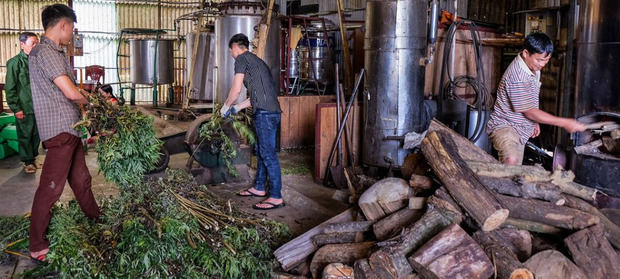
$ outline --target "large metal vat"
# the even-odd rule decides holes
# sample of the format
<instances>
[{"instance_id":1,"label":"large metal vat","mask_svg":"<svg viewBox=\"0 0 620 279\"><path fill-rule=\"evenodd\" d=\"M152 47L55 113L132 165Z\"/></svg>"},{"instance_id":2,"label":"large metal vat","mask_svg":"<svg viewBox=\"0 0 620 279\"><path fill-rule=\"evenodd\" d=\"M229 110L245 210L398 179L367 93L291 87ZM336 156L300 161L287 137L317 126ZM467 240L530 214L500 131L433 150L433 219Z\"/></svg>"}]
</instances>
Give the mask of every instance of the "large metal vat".
<instances>
[{"instance_id":1,"label":"large metal vat","mask_svg":"<svg viewBox=\"0 0 620 279\"><path fill-rule=\"evenodd\" d=\"M576 70L575 103L575 113L577 117L596 111L620 111L620 95L617 91L620 87L620 79L618 75L620 71L620 0L580 0L579 28L577 40L578 53Z\"/></svg>"},{"instance_id":2,"label":"large metal vat","mask_svg":"<svg viewBox=\"0 0 620 279\"><path fill-rule=\"evenodd\" d=\"M373 166L386 167L390 166L397 167L401 166L407 153L402 147L402 141L393 138L402 136L411 131L422 132L427 126L423 101L424 66L420 66L420 58L424 57L426 48L427 20L427 0L392 0L388 1L368 0L366 8L365 59L365 68L367 72L365 81L364 104L364 122L365 132L362 157L363 163Z\"/></svg>"},{"instance_id":3,"label":"large metal vat","mask_svg":"<svg viewBox=\"0 0 620 279\"><path fill-rule=\"evenodd\" d=\"M195 100L208 101L213 100L214 86L214 75L215 45L215 37L213 32L198 32L194 31L186 36L186 52L187 56L186 63L186 74L189 78L193 61L194 43L196 38L196 34L198 34L199 42L196 52L194 70L191 79L190 98Z\"/></svg>"},{"instance_id":4,"label":"large metal vat","mask_svg":"<svg viewBox=\"0 0 620 279\"><path fill-rule=\"evenodd\" d=\"M223 14L215 20L216 48L216 57L215 61L216 79L216 93L215 100L219 103L224 102L232 85L234 74L234 60L230 54L228 43L231 37L238 33L244 33L251 42L255 35L255 30L265 12L266 3L259 1L230 1L217 4ZM280 24L274 13L273 19L270 26L268 40L266 47L264 60L270 68L274 82L274 87L279 89L280 61L279 51L280 43ZM247 98L245 86L242 90L239 100Z\"/></svg>"},{"instance_id":5,"label":"large metal vat","mask_svg":"<svg viewBox=\"0 0 620 279\"><path fill-rule=\"evenodd\" d=\"M170 84L174 82L173 67L173 50L174 40L167 40L161 39L158 41L155 39L132 39L130 42L130 74L132 83L137 84L154 84L155 72L157 77L157 84ZM157 47L157 55L155 50Z\"/></svg>"},{"instance_id":6,"label":"large metal vat","mask_svg":"<svg viewBox=\"0 0 620 279\"><path fill-rule=\"evenodd\" d=\"M334 32L325 32L323 26L322 22L311 25L307 33L307 37L302 38L299 43L298 49L299 61L299 78L312 82L316 81L321 84L326 85L331 85L334 81L334 75L333 50L335 42L334 37ZM334 28L330 25L327 25L327 28Z\"/></svg>"}]
</instances>

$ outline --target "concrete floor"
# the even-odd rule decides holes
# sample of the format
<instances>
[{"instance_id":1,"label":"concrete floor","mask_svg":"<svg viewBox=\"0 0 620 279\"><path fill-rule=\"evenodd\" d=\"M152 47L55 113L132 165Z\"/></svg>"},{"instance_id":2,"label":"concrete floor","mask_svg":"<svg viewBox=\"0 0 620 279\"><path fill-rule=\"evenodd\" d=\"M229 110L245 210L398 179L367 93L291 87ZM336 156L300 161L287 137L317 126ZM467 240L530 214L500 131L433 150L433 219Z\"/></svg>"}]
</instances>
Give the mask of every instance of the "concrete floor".
<instances>
[{"instance_id":1,"label":"concrete floor","mask_svg":"<svg viewBox=\"0 0 620 279\"><path fill-rule=\"evenodd\" d=\"M211 190L223 198L228 199L239 208L249 213L257 214L266 218L286 223L294 235L298 235L329 218L345 210L348 206L343 200L347 200L347 195L342 191L324 187L314 181L310 171L313 167L313 150L303 150L299 151L283 151L278 154L284 171L291 170L292 174L283 175L283 196L287 206L283 208L267 211L252 210L251 205L260 201L261 198L241 197L234 195L242 190L252 186L251 180L254 175L254 171L246 167L241 168L247 175L245 180L238 182L210 186ZM33 197L37 187L41 170L34 175L24 174L19 157L15 155L0 161L0 216L10 216L23 215L30 211ZM94 195L98 199L117 195L118 191L117 187L111 183L105 182L102 174L98 174L97 155L94 151L90 151L85 158L92 177L92 187ZM0 278L11 278L12 274L17 274L31 266L32 262L19 260L10 265L0 267ZM183 168L189 155L185 153L171 156L169 168ZM66 203L75 197L67 184L61 197L60 202ZM45 157L45 153L42 149L37 162L43 164Z\"/></svg>"}]
</instances>

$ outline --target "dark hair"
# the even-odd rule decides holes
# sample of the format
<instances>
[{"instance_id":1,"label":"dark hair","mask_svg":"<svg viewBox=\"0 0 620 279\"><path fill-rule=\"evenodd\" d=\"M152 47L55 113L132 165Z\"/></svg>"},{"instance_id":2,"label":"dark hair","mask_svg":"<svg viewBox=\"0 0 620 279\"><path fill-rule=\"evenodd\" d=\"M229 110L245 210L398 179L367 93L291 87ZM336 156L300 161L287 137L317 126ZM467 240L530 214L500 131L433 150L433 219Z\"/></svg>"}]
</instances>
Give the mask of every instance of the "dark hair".
<instances>
[{"instance_id":1,"label":"dark hair","mask_svg":"<svg viewBox=\"0 0 620 279\"><path fill-rule=\"evenodd\" d=\"M240 46L244 46L245 48L249 48L249 41L247 36L241 33L238 33L231 38L229 42L229 48L232 48L233 43L237 43Z\"/></svg>"},{"instance_id":2,"label":"dark hair","mask_svg":"<svg viewBox=\"0 0 620 279\"><path fill-rule=\"evenodd\" d=\"M105 84L101 86L100 89L105 92L111 95L112 98L116 98L114 94L113 95L113 90L112 86L108 84Z\"/></svg>"},{"instance_id":3,"label":"dark hair","mask_svg":"<svg viewBox=\"0 0 620 279\"><path fill-rule=\"evenodd\" d=\"M24 32L19 34L19 41L23 43L25 43L28 39L28 38L32 37L36 37L38 36L34 33L30 32Z\"/></svg>"},{"instance_id":4,"label":"dark hair","mask_svg":"<svg viewBox=\"0 0 620 279\"><path fill-rule=\"evenodd\" d=\"M46 6L42 12L41 17L42 23L44 30L53 27L62 19L68 19L73 22L77 22L76 14L72 9L67 6L63 4L54 4L52 5Z\"/></svg>"},{"instance_id":5,"label":"dark hair","mask_svg":"<svg viewBox=\"0 0 620 279\"><path fill-rule=\"evenodd\" d=\"M548 55L553 54L554 48L552 40L544 33L539 32L535 32L528 35L525 39L524 46L523 48L531 54L535 54L536 53Z\"/></svg>"}]
</instances>

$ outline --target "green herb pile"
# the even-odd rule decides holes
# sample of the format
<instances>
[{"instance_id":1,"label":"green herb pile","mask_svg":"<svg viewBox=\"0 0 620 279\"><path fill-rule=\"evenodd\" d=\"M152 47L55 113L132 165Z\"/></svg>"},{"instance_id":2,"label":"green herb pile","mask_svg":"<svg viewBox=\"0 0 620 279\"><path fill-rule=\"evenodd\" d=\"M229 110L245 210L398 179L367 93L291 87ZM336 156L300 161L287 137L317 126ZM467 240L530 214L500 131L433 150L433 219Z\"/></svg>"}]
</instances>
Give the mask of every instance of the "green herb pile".
<instances>
[{"instance_id":1,"label":"green herb pile","mask_svg":"<svg viewBox=\"0 0 620 279\"><path fill-rule=\"evenodd\" d=\"M234 143L230 137L225 132L223 127L226 122L230 121L237 135L250 144L255 144L255 136L252 130L245 123L251 123L250 117L243 113L239 113L236 115L232 115L228 118L223 118L220 113L222 105L218 104L215 108L210 120L202 125L200 131L200 137L203 144L209 144L210 151L214 153L219 152L223 158L229 173L233 176L237 176L239 175L232 163L232 161L237 155L237 151Z\"/></svg>"},{"instance_id":2,"label":"green herb pile","mask_svg":"<svg viewBox=\"0 0 620 279\"><path fill-rule=\"evenodd\" d=\"M134 185L121 192L119 197L101 204L103 214L98 222L86 219L74 200L64 207L58 206L54 208L48 234L51 245L47 259L48 263L28 272L25 277L37 277L56 271L61 278L267 278L275 262L271 251L291 237L287 227L281 224L265 220L240 212L229 203L216 197L204 186L197 185L189 174L179 170L173 171L169 170L166 177ZM27 226L28 218L0 218L0 223L13 222L11 227L0 227L1 247L24 236L23 231L15 232L14 228Z\"/></svg>"},{"instance_id":3,"label":"green herb pile","mask_svg":"<svg viewBox=\"0 0 620 279\"><path fill-rule=\"evenodd\" d=\"M156 137L151 118L127 106L118 106L106 101L99 93L86 96L89 100L90 104L85 107L86 114L82 121L73 125L78 129L86 128L99 138L96 144L97 160L100 172L103 172L106 180L116 183L121 188L139 183L142 179L142 175L154 169L160 159L160 149L163 143Z\"/></svg>"}]
</instances>

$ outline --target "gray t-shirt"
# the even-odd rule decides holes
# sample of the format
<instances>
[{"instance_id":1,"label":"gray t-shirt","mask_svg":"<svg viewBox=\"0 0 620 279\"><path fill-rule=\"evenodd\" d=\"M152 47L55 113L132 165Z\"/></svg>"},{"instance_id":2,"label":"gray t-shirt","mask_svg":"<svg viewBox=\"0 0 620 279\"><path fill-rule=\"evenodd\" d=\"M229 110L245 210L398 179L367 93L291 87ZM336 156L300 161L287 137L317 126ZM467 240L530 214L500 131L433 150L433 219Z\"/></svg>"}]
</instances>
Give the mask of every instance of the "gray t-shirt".
<instances>
[{"instance_id":1,"label":"gray t-shirt","mask_svg":"<svg viewBox=\"0 0 620 279\"><path fill-rule=\"evenodd\" d=\"M77 105L67 98L58 87L54 84L53 80L62 75L67 75L75 84L75 79L68 58L63 50L52 41L44 36L42 36L39 44L34 47L29 56L30 79L34 111L35 117L40 138L43 142L56 136L62 133L68 133L79 137L81 134L71 127L80 120L80 111Z\"/></svg>"},{"instance_id":2,"label":"gray t-shirt","mask_svg":"<svg viewBox=\"0 0 620 279\"><path fill-rule=\"evenodd\" d=\"M248 92L253 109L260 109L268 111L281 113L280 105L277 97L278 93L269 68L265 62L254 54L248 51L238 56L235 61L235 74L239 73L244 74L244 78L243 82Z\"/></svg>"}]
</instances>

